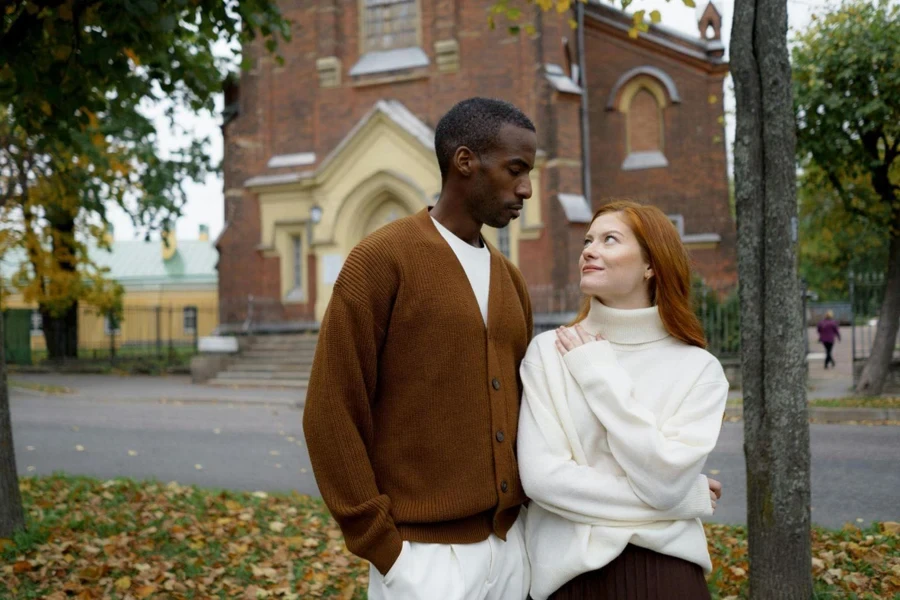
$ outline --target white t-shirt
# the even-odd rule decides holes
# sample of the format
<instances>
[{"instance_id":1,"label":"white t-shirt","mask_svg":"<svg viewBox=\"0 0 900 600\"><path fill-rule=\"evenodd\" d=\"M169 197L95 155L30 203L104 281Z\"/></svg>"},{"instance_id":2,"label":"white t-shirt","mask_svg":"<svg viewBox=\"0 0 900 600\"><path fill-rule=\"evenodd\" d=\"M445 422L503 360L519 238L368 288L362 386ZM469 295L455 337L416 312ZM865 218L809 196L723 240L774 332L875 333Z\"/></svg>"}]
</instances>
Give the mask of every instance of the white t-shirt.
<instances>
[{"instance_id":1,"label":"white t-shirt","mask_svg":"<svg viewBox=\"0 0 900 600\"><path fill-rule=\"evenodd\" d=\"M485 243L479 248L474 247L462 240L432 217L433 222L438 230L453 250L465 272L471 285L481 312L485 326L487 323L487 317L490 279L490 251Z\"/></svg>"}]
</instances>

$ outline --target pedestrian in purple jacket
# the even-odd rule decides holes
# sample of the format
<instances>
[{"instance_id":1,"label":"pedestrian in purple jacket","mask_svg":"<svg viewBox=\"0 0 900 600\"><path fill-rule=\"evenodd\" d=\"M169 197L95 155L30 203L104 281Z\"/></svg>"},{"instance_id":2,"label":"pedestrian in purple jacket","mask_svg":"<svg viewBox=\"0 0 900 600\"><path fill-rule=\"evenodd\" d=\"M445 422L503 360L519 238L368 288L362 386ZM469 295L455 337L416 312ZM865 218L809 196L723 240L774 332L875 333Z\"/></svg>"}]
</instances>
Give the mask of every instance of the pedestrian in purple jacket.
<instances>
[{"instance_id":1,"label":"pedestrian in purple jacket","mask_svg":"<svg viewBox=\"0 0 900 600\"><path fill-rule=\"evenodd\" d=\"M836 339L840 341L840 336L839 323L834 320L833 312L830 310L826 312L825 318L820 321L817 326L819 337L819 342L822 343L826 350L825 369L828 369L829 362L833 368L836 364L832 356L832 349Z\"/></svg>"}]
</instances>

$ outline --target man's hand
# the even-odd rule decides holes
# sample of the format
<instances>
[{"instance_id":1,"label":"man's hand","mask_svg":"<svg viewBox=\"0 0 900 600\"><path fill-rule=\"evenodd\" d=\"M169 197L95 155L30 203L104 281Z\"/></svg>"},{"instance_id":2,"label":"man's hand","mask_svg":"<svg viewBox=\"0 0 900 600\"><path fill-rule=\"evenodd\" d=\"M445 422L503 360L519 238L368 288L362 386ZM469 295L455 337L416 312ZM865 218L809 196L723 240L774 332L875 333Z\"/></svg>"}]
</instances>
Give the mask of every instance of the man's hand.
<instances>
[{"instance_id":1,"label":"man's hand","mask_svg":"<svg viewBox=\"0 0 900 600\"><path fill-rule=\"evenodd\" d=\"M722 490L722 484L718 481L711 478L708 478L709 489L710 493L710 497L713 511L715 511L717 504L717 500L721 498Z\"/></svg>"}]
</instances>

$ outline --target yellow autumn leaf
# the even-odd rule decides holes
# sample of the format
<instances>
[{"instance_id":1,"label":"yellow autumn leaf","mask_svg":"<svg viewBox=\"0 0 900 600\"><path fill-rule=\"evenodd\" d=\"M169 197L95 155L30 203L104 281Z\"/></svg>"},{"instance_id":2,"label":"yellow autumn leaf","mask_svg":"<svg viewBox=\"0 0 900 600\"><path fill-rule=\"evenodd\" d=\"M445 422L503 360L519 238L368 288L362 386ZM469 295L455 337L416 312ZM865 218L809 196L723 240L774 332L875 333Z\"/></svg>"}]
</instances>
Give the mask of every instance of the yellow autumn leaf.
<instances>
[{"instance_id":1,"label":"yellow autumn leaf","mask_svg":"<svg viewBox=\"0 0 900 600\"><path fill-rule=\"evenodd\" d=\"M629 38L633 39L637 39L639 37L639 33L637 27L633 27L629 29L628 34Z\"/></svg>"},{"instance_id":2,"label":"yellow autumn leaf","mask_svg":"<svg viewBox=\"0 0 900 600\"><path fill-rule=\"evenodd\" d=\"M661 13L657 10L653 10L650 14L650 19L652 23L660 23L662 19L661 17Z\"/></svg>"},{"instance_id":3,"label":"yellow autumn leaf","mask_svg":"<svg viewBox=\"0 0 900 600\"><path fill-rule=\"evenodd\" d=\"M132 582L129 576L125 576L118 579L115 583L115 588L122 592L126 591L131 588Z\"/></svg>"},{"instance_id":4,"label":"yellow autumn leaf","mask_svg":"<svg viewBox=\"0 0 900 600\"><path fill-rule=\"evenodd\" d=\"M140 600L142 600L149 597L155 593L157 587L150 585L146 585L138 588L134 590L133 595Z\"/></svg>"},{"instance_id":5,"label":"yellow autumn leaf","mask_svg":"<svg viewBox=\"0 0 900 600\"><path fill-rule=\"evenodd\" d=\"M129 48L127 48L122 51L134 64L136 66L140 66L141 63L139 57Z\"/></svg>"},{"instance_id":6,"label":"yellow autumn leaf","mask_svg":"<svg viewBox=\"0 0 900 600\"><path fill-rule=\"evenodd\" d=\"M900 523L891 521L886 521L881 523L881 532L891 535L896 535L900 534Z\"/></svg>"},{"instance_id":7,"label":"yellow autumn leaf","mask_svg":"<svg viewBox=\"0 0 900 600\"><path fill-rule=\"evenodd\" d=\"M51 105L46 101L41 101L40 103L40 107L43 113L44 112L47 116L51 116L53 111Z\"/></svg>"},{"instance_id":8,"label":"yellow autumn leaf","mask_svg":"<svg viewBox=\"0 0 900 600\"><path fill-rule=\"evenodd\" d=\"M557 0L556 7L557 13L560 14L564 13L568 11L571 5L571 0Z\"/></svg>"},{"instance_id":9,"label":"yellow autumn leaf","mask_svg":"<svg viewBox=\"0 0 900 600\"><path fill-rule=\"evenodd\" d=\"M696 6L694 0L683 0L684 5L691 8L695 8Z\"/></svg>"}]
</instances>

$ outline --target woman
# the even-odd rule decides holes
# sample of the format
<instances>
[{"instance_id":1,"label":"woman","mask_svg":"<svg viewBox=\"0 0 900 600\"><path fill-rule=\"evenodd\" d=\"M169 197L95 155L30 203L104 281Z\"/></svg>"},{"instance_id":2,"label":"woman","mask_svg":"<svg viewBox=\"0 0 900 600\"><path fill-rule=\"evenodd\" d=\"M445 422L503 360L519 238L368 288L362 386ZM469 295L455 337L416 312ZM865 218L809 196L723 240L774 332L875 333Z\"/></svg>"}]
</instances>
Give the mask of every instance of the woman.
<instances>
[{"instance_id":1,"label":"woman","mask_svg":"<svg viewBox=\"0 0 900 600\"><path fill-rule=\"evenodd\" d=\"M840 328L838 322L834 320L834 313L829 309L825 314L825 318L818 323L817 328L820 343L822 343L826 351L824 367L827 371L830 363L833 367L837 367L832 355L832 350L836 339L840 342Z\"/></svg>"},{"instance_id":2,"label":"woman","mask_svg":"<svg viewBox=\"0 0 900 600\"><path fill-rule=\"evenodd\" d=\"M710 598L703 573L712 570L701 517L712 515L721 487L701 474L706 458L715 446L721 425L729 386L719 362L706 351L702 327L690 308L690 261L674 226L658 208L619 201L598 210L590 226L579 262L582 292L588 297L573 326L541 334L532 340L520 369L524 389L518 436L518 455L522 484L531 501L526 527L526 544L532 567L532 596L534 600L579 598L619 600Z\"/></svg>"}]
</instances>

